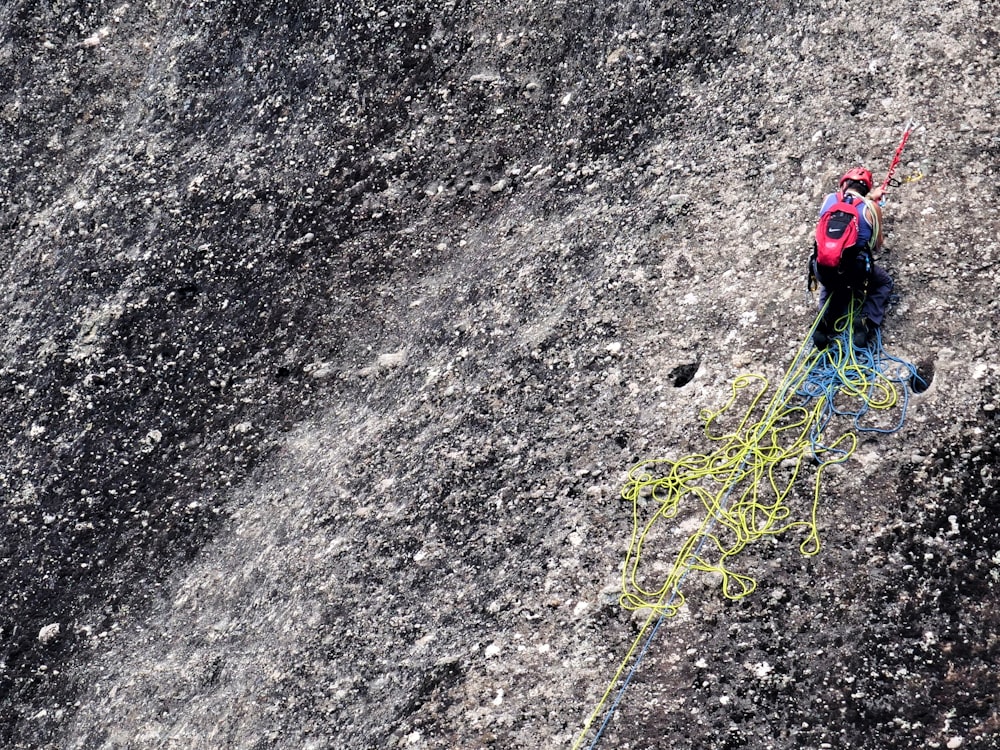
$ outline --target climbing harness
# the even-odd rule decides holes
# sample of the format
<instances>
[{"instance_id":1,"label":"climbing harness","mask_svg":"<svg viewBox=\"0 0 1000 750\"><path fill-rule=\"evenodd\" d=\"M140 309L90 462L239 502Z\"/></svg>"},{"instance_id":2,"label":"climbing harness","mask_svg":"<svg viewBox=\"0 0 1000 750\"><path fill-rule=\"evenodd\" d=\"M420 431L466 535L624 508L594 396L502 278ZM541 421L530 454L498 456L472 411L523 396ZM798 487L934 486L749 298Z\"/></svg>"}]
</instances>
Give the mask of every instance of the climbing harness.
<instances>
[{"instance_id":1,"label":"climbing harness","mask_svg":"<svg viewBox=\"0 0 1000 750\"><path fill-rule=\"evenodd\" d=\"M811 337L827 309L822 309L773 395L765 402L769 384L762 375L740 375L732 385L729 398L721 408L700 414L707 438L716 446L712 453L640 462L630 470L621 496L632 505L632 532L622 571L620 602L625 609L648 611L645 621L572 747L580 749L601 713L605 714L588 747L594 749L664 619L674 616L686 601L680 587L692 570L719 575L723 597L739 600L756 590L755 578L730 566L747 545L764 537L793 533L800 535L799 551L808 557L820 552L818 517L823 471L848 460L858 445L857 432L891 433L903 427L908 401L907 384L921 380L914 366L885 352L878 332L867 349L855 345L853 334L857 310L854 304L834 326L834 337L827 349L812 349ZM662 581L655 576L663 561L648 563L647 556L656 557L652 540L670 536L671 521L695 523L697 528L680 541L679 550ZM797 479L814 470L810 497L802 498L794 492ZM851 430L833 435L835 416L850 419ZM889 425L879 418L897 405L902 407L899 419Z\"/></svg>"}]
</instances>

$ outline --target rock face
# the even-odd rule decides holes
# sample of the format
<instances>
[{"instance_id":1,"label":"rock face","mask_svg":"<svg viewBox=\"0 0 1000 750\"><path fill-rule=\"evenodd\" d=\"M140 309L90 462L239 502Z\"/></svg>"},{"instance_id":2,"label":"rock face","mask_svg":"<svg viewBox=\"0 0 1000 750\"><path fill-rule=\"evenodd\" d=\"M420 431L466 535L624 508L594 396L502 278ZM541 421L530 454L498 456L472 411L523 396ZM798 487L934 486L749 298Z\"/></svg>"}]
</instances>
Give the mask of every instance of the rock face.
<instances>
[{"instance_id":1,"label":"rock face","mask_svg":"<svg viewBox=\"0 0 1000 750\"><path fill-rule=\"evenodd\" d=\"M1000 548L996 361L1000 24L990 3L911 0L863 9L843 1L740 3L244 2L46 3L0 0L0 141L2 492L0 745L13 748L530 748L571 746L633 639L637 624L613 595L632 519L618 495L626 470L639 459L702 450L698 411L724 402L732 378L748 369L779 377L813 322L803 274L816 208L840 171L860 161L882 173L910 115L921 123L904 155L901 176L925 175L890 192L886 264L899 292L884 329L887 349L935 374L931 388L913 400L902 432L864 440L855 459L824 481L820 556L800 558L795 539L749 548L744 565L760 579L759 592L736 604L723 600L714 581L692 578L686 609L664 625L598 746L624 748L997 748Z\"/></svg>"}]
</instances>

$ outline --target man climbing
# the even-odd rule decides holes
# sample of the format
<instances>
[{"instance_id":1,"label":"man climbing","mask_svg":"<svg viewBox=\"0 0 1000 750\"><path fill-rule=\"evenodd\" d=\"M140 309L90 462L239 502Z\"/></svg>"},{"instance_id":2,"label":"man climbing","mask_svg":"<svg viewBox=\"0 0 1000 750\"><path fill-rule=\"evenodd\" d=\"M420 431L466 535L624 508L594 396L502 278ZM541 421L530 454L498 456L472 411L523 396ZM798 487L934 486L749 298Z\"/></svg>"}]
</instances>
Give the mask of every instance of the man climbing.
<instances>
[{"instance_id":1,"label":"man climbing","mask_svg":"<svg viewBox=\"0 0 1000 750\"><path fill-rule=\"evenodd\" d=\"M827 195L820 210L820 220L816 230L816 243L810 266L810 284L814 278L820 285L820 308L829 300L829 304L813 335L813 341L817 348L825 348L835 335L834 324L848 311L855 300L861 303L860 314L854 318L853 340L856 347L866 347L882 322L893 285L892 279L886 271L873 263L873 252L881 248L883 240L881 208L879 204L883 194L882 187L873 188L872 173L866 169L857 166L845 173L839 183L839 191Z\"/></svg>"}]
</instances>

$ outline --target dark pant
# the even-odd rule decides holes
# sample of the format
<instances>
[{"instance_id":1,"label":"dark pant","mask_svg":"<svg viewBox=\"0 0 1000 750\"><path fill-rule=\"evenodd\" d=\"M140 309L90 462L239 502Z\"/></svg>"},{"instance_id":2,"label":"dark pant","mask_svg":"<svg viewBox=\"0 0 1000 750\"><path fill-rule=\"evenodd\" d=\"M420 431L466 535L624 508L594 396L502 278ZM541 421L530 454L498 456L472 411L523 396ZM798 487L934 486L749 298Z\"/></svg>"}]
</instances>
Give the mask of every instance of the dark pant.
<instances>
[{"instance_id":1,"label":"dark pant","mask_svg":"<svg viewBox=\"0 0 1000 750\"><path fill-rule=\"evenodd\" d=\"M820 308L830 297L830 303L823 322L829 326L846 313L854 300L859 298L862 302L861 316L868 319L877 327L882 324L893 286L893 280L883 268L874 265L865 254L861 254L846 272L815 266L815 274L820 284Z\"/></svg>"}]
</instances>

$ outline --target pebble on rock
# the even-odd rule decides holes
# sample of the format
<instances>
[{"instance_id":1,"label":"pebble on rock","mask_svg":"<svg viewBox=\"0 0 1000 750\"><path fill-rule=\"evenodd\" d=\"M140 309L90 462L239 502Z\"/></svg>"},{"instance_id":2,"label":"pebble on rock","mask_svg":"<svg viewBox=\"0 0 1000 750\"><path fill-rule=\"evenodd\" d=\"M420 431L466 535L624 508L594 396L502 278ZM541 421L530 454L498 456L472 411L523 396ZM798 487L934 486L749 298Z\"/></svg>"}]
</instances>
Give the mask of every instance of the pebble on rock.
<instances>
[{"instance_id":1,"label":"pebble on rock","mask_svg":"<svg viewBox=\"0 0 1000 750\"><path fill-rule=\"evenodd\" d=\"M51 623L41 628L38 634L38 641L43 644L47 644L51 642L59 635L61 627L59 623Z\"/></svg>"}]
</instances>

